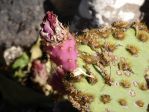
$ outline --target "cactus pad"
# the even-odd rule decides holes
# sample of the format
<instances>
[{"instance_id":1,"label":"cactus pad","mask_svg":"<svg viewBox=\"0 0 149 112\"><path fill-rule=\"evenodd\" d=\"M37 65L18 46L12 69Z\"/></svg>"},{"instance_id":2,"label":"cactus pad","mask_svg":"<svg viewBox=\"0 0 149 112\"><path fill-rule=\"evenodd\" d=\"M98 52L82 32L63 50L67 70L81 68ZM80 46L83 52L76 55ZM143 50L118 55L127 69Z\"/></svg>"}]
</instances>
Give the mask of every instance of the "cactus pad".
<instances>
[{"instance_id":1,"label":"cactus pad","mask_svg":"<svg viewBox=\"0 0 149 112\"><path fill-rule=\"evenodd\" d=\"M68 76L64 78L64 84L68 95L68 99L79 111L84 112L147 112L147 107L149 103L149 88L147 84L147 81L145 77L149 75L149 40L148 42L149 34L148 30L144 25L140 23L136 23L130 24L123 22L116 22L110 27L104 27L90 30L78 36L76 40L77 42L77 47L79 52L77 62L79 67L83 69L85 72L94 77L81 76L77 76L78 80L74 77L68 78Z\"/></svg>"}]
</instances>

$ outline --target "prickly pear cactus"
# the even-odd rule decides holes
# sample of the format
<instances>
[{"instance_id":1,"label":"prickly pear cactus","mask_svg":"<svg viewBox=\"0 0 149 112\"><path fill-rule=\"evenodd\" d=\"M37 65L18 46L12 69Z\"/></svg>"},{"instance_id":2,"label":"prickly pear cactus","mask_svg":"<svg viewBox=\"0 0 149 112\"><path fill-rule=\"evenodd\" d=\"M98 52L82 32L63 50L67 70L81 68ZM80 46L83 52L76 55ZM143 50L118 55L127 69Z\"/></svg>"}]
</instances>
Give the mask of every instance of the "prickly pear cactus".
<instances>
[{"instance_id":1,"label":"prickly pear cactus","mask_svg":"<svg viewBox=\"0 0 149 112\"><path fill-rule=\"evenodd\" d=\"M31 49L31 56L29 57L25 54L19 58L12 64L15 70L15 76L19 77L23 82L23 79L31 81L37 85L38 88L48 96L55 94L60 96L62 100L66 99L71 102L73 106L81 112L147 112L147 107L149 103L149 35L149 31L147 27L143 24L138 22L132 23L123 22L121 21L113 23L111 26L107 26L95 29L86 30L75 38L75 36L70 34L67 28L63 27L63 26L58 20L57 16L51 12L47 12L45 16L41 25L40 35L41 37L37 42ZM58 99L54 99L55 101Z\"/></svg>"},{"instance_id":2,"label":"prickly pear cactus","mask_svg":"<svg viewBox=\"0 0 149 112\"><path fill-rule=\"evenodd\" d=\"M149 74L149 32L146 26L141 23L137 22L130 24L123 22L119 21L114 23L109 27L102 27L97 29L93 29L89 30L78 36L76 40L77 42L78 53L78 57L77 62L79 67L89 75L87 76L82 75L78 76L74 76L72 73L66 76L63 81L68 95L68 99L79 111L84 112L147 112L147 107L149 103L149 85L147 85L147 78L146 78Z\"/></svg>"}]
</instances>

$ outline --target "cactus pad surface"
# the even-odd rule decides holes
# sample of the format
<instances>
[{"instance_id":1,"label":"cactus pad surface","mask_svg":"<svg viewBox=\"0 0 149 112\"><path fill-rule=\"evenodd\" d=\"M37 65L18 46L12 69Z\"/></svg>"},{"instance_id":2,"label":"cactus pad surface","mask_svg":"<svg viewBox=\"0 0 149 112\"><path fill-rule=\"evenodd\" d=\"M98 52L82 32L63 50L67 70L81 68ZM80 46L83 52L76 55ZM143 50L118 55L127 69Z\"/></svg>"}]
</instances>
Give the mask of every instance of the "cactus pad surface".
<instances>
[{"instance_id":1,"label":"cactus pad surface","mask_svg":"<svg viewBox=\"0 0 149 112\"><path fill-rule=\"evenodd\" d=\"M140 23L136 23L130 24L123 22L116 22L110 27L104 27L90 30L78 36L76 40L77 41L79 54L77 61L79 67L83 69L85 72L94 77L77 76L78 80L75 81L76 77L67 78L67 76L63 81L66 87L66 90L68 94L68 98L77 109L82 112L147 112L147 107L149 103L149 88L146 81L145 76L149 75L149 40L148 42L149 34L148 30L144 25Z\"/></svg>"}]
</instances>

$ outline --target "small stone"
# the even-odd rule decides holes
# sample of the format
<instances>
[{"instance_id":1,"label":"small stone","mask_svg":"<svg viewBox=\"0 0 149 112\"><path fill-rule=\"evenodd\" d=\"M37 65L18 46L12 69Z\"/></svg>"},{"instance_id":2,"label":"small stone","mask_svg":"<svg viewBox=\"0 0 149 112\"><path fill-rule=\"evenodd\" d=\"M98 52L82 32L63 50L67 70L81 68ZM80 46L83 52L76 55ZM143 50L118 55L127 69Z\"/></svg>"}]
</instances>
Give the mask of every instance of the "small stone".
<instances>
[{"instance_id":1,"label":"small stone","mask_svg":"<svg viewBox=\"0 0 149 112\"><path fill-rule=\"evenodd\" d=\"M17 58L22 55L23 51L21 47L19 47L13 46L9 48L4 51L4 58L7 65L9 65Z\"/></svg>"}]
</instances>

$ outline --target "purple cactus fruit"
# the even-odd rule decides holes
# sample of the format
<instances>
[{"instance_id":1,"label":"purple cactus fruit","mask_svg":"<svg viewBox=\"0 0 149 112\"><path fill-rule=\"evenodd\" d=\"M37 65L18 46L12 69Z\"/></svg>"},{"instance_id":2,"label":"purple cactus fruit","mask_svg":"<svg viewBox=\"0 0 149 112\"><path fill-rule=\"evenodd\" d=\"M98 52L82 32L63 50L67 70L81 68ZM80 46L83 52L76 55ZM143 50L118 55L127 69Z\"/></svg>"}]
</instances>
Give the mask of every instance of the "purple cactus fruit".
<instances>
[{"instance_id":1,"label":"purple cactus fruit","mask_svg":"<svg viewBox=\"0 0 149 112\"><path fill-rule=\"evenodd\" d=\"M48 77L48 73L46 69L46 65L39 60L34 60L32 63L32 64L33 78L32 78L34 82L39 83L39 85L45 85L47 83Z\"/></svg>"},{"instance_id":2,"label":"purple cactus fruit","mask_svg":"<svg viewBox=\"0 0 149 112\"><path fill-rule=\"evenodd\" d=\"M76 43L74 38L62 25L58 20L56 15L51 12L47 12L47 14L45 16L41 25L41 29L40 34L42 39L44 43L44 49L50 57L51 60L64 70L64 72L71 72L75 70L77 66L76 62L77 58L77 56Z\"/></svg>"}]
</instances>

